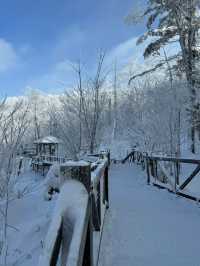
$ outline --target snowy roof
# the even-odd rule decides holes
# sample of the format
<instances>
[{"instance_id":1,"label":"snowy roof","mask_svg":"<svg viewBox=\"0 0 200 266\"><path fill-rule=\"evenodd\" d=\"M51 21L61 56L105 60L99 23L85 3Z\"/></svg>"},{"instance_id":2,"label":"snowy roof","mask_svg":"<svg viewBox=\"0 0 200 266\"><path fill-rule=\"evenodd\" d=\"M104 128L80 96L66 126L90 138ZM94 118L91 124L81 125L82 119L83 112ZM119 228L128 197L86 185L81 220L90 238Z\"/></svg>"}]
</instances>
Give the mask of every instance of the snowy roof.
<instances>
[{"instance_id":1,"label":"snowy roof","mask_svg":"<svg viewBox=\"0 0 200 266\"><path fill-rule=\"evenodd\" d=\"M59 139L53 136L46 136L46 137L39 139L35 141L34 140L34 144L59 144L63 142Z\"/></svg>"}]
</instances>

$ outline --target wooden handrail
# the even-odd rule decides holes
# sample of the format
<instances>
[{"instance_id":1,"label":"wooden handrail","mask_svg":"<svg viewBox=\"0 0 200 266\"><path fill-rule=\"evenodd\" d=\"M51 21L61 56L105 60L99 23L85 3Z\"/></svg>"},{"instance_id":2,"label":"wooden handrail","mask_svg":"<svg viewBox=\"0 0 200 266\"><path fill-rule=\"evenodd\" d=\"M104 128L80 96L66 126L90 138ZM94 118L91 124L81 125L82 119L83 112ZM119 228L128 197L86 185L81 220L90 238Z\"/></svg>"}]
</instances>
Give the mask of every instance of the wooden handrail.
<instances>
[{"instance_id":1,"label":"wooden handrail","mask_svg":"<svg viewBox=\"0 0 200 266\"><path fill-rule=\"evenodd\" d=\"M138 154L138 155L143 157L144 158L148 158L154 160L161 161L176 162L192 164L200 164L200 160L196 159L185 158L179 157L160 156L155 155L151 155L145 152L142 152L138 150L132 150L122 161L122 163L124 163L128 160L134 156L134 154Z\"/></svg>"},{"instance_id":2,"label":"wooden handrail","mask_svg":"<svg viewBox=\"0 0 200 266\"><path fill-rule=\"evenodd\" d=\"M56 265L62 244L61 260L63 265L77 266L82 265L83 258L84 252L81 247L85 247L87 229L89 221L89 196L84 186L79 182L75 180L68 180L63 186L57 202L55 208L53 219L50 226L46 239L44 248L42 256L40 257L40 261L39 265L44 266L52 266Z\"/></svg>"},{"instance_id":3,"label":"wooden handrail","mask_svg":"<svg viewBox=\"0 0 200 266\"><path fill-rule=\"evenodd\" d=\"M61 189L61 191L57 201L53 217L47 236L42 254L40 258L39 266L54 266L58 265L75 266L93 266L93 230L99 231L101 235L103 223L102 208L104 205L105 211L109 206L108 172L109 166L109 155L103 154L98 161L97 166L91 174L91 168L89 163L81 161L82 162L73 162L71 161L61 166L61 174L67 179ZM70 176L72 180L68 180Z\"/></svg>"},{"instance_id":4,"label":"wooden handrail","mask_svg":"<svg viewBox=\"0 0 200 266\"><path fill-rule=\"evenodd\" d=\"M167 156L149 155L148 153L142 152L138 150L134 150L128 154L122 162L123 164L127 161L136 162L142 165L143 170L147 169L146 170L147 174L147 183L150 184L151 182L151 177L155 178L152 184L160 187L167 188L171 192L173 192L181 196L183 196L193 200L199 200L194 196L187 193L183 191L197 175L200 171L200 160L196 159L183 158L171 157ZM196 165L196 167L189 176L185 180L181 185L180 182L180 164L192 164ZM169 162L171 166L173 166L174 177L174 181L172 182L171 177L167 172L163 165L161 163L164 162ZM166 187L166 185L162 185L163 181L161 180L161 176L166 177L168 183L172 187Z\"/></svg>"},{"instance_id":5,"label":"wooden handrail","mask_svg":"<svg viewBox=\"0 0 200 266\"><path fill-rule=\"evenodd\" d=\"M41 162L46 161L51 162L55 162L64 163L67 159L63 157L58 156L44 155L39 155L34 157L33 156L33 161L34 161L38 162L37 161Z\"/></svg>"},{"instance_id":6,"label":"wooden handrail","mask_svg":"<svg viewBox=\"0 0 200 266\"><path fill-rule=\"evenodd\" d=\"M184 163L193 164L200 164L200 160L194 159L184 158L170 157L162 156L158 156L142 155L146 158L147 157L153 160L161 161L176 162Z\"/></svg>"}]
</instances>

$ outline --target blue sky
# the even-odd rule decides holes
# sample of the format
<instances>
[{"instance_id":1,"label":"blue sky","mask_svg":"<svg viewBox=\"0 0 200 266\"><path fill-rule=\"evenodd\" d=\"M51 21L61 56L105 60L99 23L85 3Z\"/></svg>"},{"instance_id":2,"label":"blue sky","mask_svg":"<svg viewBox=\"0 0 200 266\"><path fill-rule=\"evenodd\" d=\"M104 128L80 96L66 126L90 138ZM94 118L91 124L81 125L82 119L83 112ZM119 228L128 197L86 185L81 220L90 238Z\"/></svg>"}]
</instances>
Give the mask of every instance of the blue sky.
<instances>
[{"instance_id":1,"label":"blue sky","mask_svg":"<svg viewBox=\"0 0 200 266\"><path fill-rule=\"evenodd\" d=\"M104 49L107 53L110 63L117 55L121 61L124 57L128 57L134 50L134 38L144 30L142 26L129 26L124 23L124 18L134 6L135 0L39 0L21 0L15 1L11 0L1 1L0 19L0 94L10 96L23 94L27 87L30 87L53 93L61 90L72 85L72 73L69 62L76 62L79 58L92 69L99 49Z\"/></svg>"}]
</instances>

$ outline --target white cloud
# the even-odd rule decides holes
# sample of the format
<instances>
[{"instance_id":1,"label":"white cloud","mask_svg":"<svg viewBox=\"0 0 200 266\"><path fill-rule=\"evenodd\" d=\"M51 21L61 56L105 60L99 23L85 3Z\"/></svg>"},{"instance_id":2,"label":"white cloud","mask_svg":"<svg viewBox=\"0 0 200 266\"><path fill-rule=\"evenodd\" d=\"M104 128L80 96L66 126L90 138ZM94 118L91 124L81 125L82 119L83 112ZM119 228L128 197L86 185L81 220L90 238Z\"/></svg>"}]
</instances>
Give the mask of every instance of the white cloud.
<instances>
[{"instance_id":1,"label":"white cloud","mask_svg":"<svg viewBox=\"0 0 200 266\"><path fill-rule=\"evenodd\" d=\"M11 68L16 67L19 61L19 59L16 51L11 43L2 38L0 38L0 72L4 72L11 69Z\"/></svg>"},{"instance_id":2,"label":"white cloud","mask_svg":"<svg viewBox=\"0 0 200 266\"><path fill-rule=\"evenodd\" d=\"M160 57L156 58L150 58L144 61L143 53L150 40L140 45L136 44L138 37L133 37L119 44L115 47L106 55L105 64L110 68L113 63L117 60L117 67L120 72L122 76L124 75L127 82L132 74L138 74L145 70L149 69L160 60ZM58 60L45 74L33 80L30 80L29 85L32 87L39 88L46 91L61 91L65 88L71 88L74 86L75 76L72 67L75 63L68 60ZM177 51L177 45L173 45L166 48L167 54L170 55ZM154 74L159 77L164 75L163 71L159 70Z\"/></svg>"},{"instance_id":3,"label":"white cloud","mask_svg":"<svg viewBox=\"0 0 200 266\"><path fill-rule=\"evenodd\" d=\"M137 46L136 42L137 42L138 37L134 37L130 39L129 39L122 43L121 43L115 47L108 53L107 58L107 63L109 64L115 62L113 61L117 61L118 65L125 65L131 61L136 60L143 61L143 55L144 45Z\"/></svg>"},{"instance_id":4,"label":"white cloud","mask_svg":"<svg viewBox=\"0 0 200 266\"><path fill-rule=\"evenodd\" d=\"M71 66L76 63L67 60L62 60L64 61L59 61L53 66L51 68L47 73L41 76L36 79L29 82L29 85L32 87L39 88L46 91L55 91L53 90L61 91L65 88L72 88L74 85L74 72ZM118 69L124 70L125 67L127 73L127 67L131 73L133 69L141 71L140 64L144 64L143 53L144 45L138 46L136 45L137 37L129 39L113 48L106 56L105 63L109 68L113 63L117 60Z\"/></svg>"},{"instance_id":5,"label":"white cloud","mask_svg":"<svg viewBox=\"0 0 200 266\"><path fill-rule=\"evenodd\" d=\"M109 65L115 62L117 62L117 67L121 74L125 76L127 80L133 75L135 75L139 74L144 71L150 69L159 62L160 62L160 59L164 60L164 55L162 49L160 56L149 57L149 58L144 60L143 55L144 52L146 47L152 40L153 39L149 39L143 43L139 45L136 44L137 42L138 37L134 37L130 39L129 39L113 48L108 55L106 63ZM171 56L177 53L180 49L178 43L175 43L168 45L164 48L168 56ZM163 67L155 72L153 75L158 78L164 77L165 73L165 68Z\"/></svg>"},{"instance_id":6,"label":"white cloud","mask_svg":"<svg viewBox=\"0 0 200 266\"><path fill-rule=\"evenodd\" d=\"M121 43L112 49L109 53L107 59L108 57L108 61L121 60L125 61L126 60L131 57L131 55L136 47L136 38L134 37L122 43Z\"/></svg>"},{"instance_id":7,"label":"white cloud","mask_svg":"<svg viewBox=\"0 0 200 266\"><path fill-rule=\"evenodd\" d=\"M128 63L145 64L145 65L149 63L151 64L157 61L157 59L150 57L149 59L145 60L144 60L143 56L146 46L150 43L152 39L150 38L146 41L143 43L139 45L135 44L137 43L138 36L129 39L124 42L121 43L115 47L108 53L107 60L108 63L112 63L116 61L119 66L124 66L128 64ZM174 44L167 45L165 48L166 51L168 56L170 56L176 53L180 49L178 43L172 43ZM161 50L161 56L163 56L163 52ZM164 59L164 58L165 57L161 58Z\"/></svg>"},{"instance_id":8,"label":"white cloud","mask_svg":"<svg viewBox=\"0 0 200 266\"><path fill-rule=\"evenodd\" d=\"M50 92L61 91L66 88L70 88L73 87L74 83L74 71L72 67L74 63L68 60L64 61L60 61L58 62L53 66L49 69L47 73L35 79L29 81L29 86L31 87Z\"/></svg>"}]
</instances>

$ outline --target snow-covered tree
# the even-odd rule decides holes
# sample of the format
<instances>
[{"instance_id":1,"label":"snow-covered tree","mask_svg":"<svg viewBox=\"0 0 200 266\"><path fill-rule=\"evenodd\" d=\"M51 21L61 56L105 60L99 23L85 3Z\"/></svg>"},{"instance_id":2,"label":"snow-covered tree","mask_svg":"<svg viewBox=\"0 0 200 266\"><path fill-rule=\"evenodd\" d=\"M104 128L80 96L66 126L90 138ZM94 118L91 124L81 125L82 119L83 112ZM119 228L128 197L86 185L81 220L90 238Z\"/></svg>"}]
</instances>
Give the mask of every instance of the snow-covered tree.
<instances>
[{"instance_id":1,"label":"snow-covered tree","mask_svg":"<svg viewBox=\"0 0 200 266\"><path fill-rule=\"evenodd\" d=\"M4 200L3 206L0 210L0 215L2 223L3 228L0 228L0 259L3 260L3 265L7 265L7 253L8 249L7 236L7 232L9 227L8 220L8 210L9 206L10 196L12 192L12 187L14 184L16 169L16 160L19 155L20 151L20 146L26 131L29 125L29 120L27 115L29 110L29 105L23 101L19 100L14 104L10 104L5 100L0 103L0 199Z\"/></svg>"},{"instance_id":2,"label":"snow-covered tree","mask_svg":"<svg viewBox=\"0 0 200 266\"><path fill-rule=\"evenodd\" d=\"M139 44L150 38L150 42L147 46L144 52L144 57L146 58L152 55L159 55L163 47L171 44L178 43L178 52L168 57L168 62L172 62L171 68L179 75L185 74L186 80L187 78L190 101L191 133L191 137L192 143L191 148L192 152L195 152L195 133L197 121L197 115L199 103L198 96L199 98L199 72L197 64L200 56L198 43L198 37L200 26L199 6L200 2L199 0L149 0L147 8L143 14L144 17L147 17L147 25L146 23L147 30L138 40L138 44ZM152 69L140 74L140 76L155 70L166 64L166 60L162 60ZM132 80L137 76L134 76L130 79Z\"/></svg>"}]
</instances>

